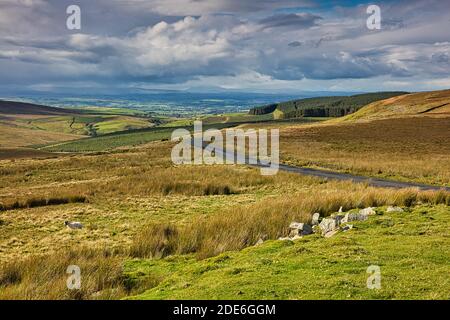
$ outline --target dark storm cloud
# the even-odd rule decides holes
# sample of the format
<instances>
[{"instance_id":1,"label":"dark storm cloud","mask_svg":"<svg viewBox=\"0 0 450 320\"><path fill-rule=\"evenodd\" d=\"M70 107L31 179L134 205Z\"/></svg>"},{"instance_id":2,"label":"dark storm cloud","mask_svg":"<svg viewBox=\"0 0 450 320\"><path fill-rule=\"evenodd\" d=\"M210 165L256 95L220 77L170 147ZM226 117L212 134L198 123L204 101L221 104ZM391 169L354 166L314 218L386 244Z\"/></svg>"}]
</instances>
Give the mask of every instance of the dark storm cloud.
<instances>
[{"instance_id":1,"label":"dark storm cloud","mask_svg":"<svg viewBox=\"0 0 450 320\"><path fill-rule=\"evenodd\" d=\"M225 0L154 0L150 1L140 0L129 0L127 1L142 10L149 10L153 12L157 12L164 15L197 15L221 13L233 13L237 14L242 13L252 13L262 11L270 11L282 8L288 8L311 7L315 5L315 1L311 0Z\"/></svg>"},{"instance_id":2,"label":"dark storm cloud","mask_svg":"<svg viewBox=\"0 0 450 320\"><path fill-rule=\"evenodd\" d=\"M298 47L302 46L303 43L299 41L295 41L288 43L288 46L291 47Z\"/></svg>"},{"instance_id":3,"label":"dark storm cloud","mask_svg":"<svg viewBox=\"0 0 450 320\"><path fill-rule=\"evenodd\" d=\"M265 28L289 27L292 28L307 28L316 25L319 20L323 19L322 17L308 13L302 13L298 14L279 14L275 15L262 19L259 23Z\"/></svg>"}]
</instances>

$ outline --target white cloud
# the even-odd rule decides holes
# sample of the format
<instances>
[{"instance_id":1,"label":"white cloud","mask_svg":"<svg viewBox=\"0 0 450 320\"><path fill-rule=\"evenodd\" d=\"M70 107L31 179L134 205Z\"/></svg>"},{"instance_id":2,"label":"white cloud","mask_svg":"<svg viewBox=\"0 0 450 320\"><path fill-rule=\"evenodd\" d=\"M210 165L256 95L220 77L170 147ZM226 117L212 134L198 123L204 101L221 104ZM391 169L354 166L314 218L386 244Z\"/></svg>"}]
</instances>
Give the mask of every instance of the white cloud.
<instances>
[{"instance_id":1,"label":"white cloud","mask_svg":"<svg viewBox=\"0 0 450 320\"><path fill-rule=\"evenodd\" d=\"M155 1L121 0L88 2L81 0L85 28L78 35L63 29L65 16L64 1L23 0L19 2L6 0L0 4L0 47L0 68L14 70L0 79L1 83L28 83L36 85L53 81L89 81L101 83L116 83L183 84L187 86L212 85L226 89L245 88L284 88L288 90L320 87L336 89L342 86L375 86L373 79L382 79L387 82L378 84L381 89L387 83L398 88L412 86L423 87L423 81L439 84L439 79L450 73L448 31L450 22L445 13L446 4L432 2L433 8L426 7L423 1L410 2L392 6L382 15L387 19L388 29L372 32L365 27L366 12L362 6L331 11L322 15L307 13L297 10L282 12L273 9L310 4L297 1L177 0ZM111 30L96 25L124 25ZM423 10L423 18L414 10ZM60 11L56 21L51 18ZM122 8L128 15L120 15ZM230 12L234 14L216 14L220 12Z\"/></svg>"}]
</instances>

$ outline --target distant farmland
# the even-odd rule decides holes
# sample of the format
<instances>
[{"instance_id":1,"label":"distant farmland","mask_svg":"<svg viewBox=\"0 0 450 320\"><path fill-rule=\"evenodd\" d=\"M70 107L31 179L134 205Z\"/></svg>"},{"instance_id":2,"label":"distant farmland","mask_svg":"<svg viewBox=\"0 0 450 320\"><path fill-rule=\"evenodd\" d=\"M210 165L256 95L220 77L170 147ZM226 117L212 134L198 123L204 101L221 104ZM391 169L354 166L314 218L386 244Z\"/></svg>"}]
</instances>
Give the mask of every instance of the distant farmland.
<instances>
[{"instance_id":1,"label":"distant farmland","mask_svg":"<svg viewBox=\"0 0 450 320\"><path fill-rule=\"evenodd\" d=\"M94 152L110 150L115 148L129 146L135 146L154 141L170 139L172 132L176 129L186 129L192 131L194 126L182 126L180 127L159 127L136 130L131 130L123 132L118 132L96 137L82 139L66 143L58 144L41 148L43 150L54 152ZM203 127L204 131L212 128L219 129L235 126L235 123L215 123L217 124L205 125Z\"/></svg>"}]
</instances>

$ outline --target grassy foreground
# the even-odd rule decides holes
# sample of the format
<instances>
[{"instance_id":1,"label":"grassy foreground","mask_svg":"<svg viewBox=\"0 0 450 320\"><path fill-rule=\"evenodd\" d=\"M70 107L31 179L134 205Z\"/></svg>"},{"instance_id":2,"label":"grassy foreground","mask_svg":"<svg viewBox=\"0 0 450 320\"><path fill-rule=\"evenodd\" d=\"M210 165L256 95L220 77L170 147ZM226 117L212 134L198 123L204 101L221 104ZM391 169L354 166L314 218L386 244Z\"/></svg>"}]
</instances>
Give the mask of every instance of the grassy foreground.
<instances>
[{"instance_id":1,"label":"grassy foreground","mask_svg":"<svg viewBox=\"0 0 450 320\"><path fill-rule=\"evenodd\" d=\"M329 239L322 238L317 235L308 236L295 241L271 241L237 252L228 252L212 258L198 261L192 256L175 256L160 260L133 260L126 264L126 274L135 281L142 281L146 279L163 279L157 286L131 299L449 299L449 274L450 244L448 237L450 207L442 205L438 206L421 205L402 213L385 213L384 208L379 208L377 216L371 217L369 221L354 223L355 228L345 233L340 233ZM381 269L381 289L369 290L366 285L368 276L367 267L371 265L378 265Z\"/></svg>"},{"instance_id":2,"label":"grassy foreground","mask_svg":"<svg viewBox=\"0 0 450 320\"><path fill-rule=\"evenodd\" d=\"M0 150L0 299L212 299L216 298L239 299L351 299L449 299L449 233L450 193L442 191L395 190L375 188L343 181L329 181L280 171L276 176L261 176L258 169L239 165L177 166L169 159L173 143L166 141L174 128L158 127L90 138L54 145L36 154L29 150ZM231 123L232 115L215 119L203 127L280 128L282 162L447 186L449 181L449 116L427 116L359 122L311 124L269 121L254 123ZM335 213L341 205L346 210L376 206L378 214L366 222L354 223L356 228L328 239L313 235L294 242L275 240L287 235L290 221L309 222L313 213L318 212L325 216ZM380 265L382 276L382 289L373 291L366 288L368 265ZM82 271L82 290L67 290L68 265L79 265ZM83 222L84 229L72 230L63 225L66 220ZM403 206L405 213L385 213L387 205ZM50 151L81 152L74 154L50 154ZM29 157L18 160L12 156L19 153ZM254 246L260 238L266 239L263 245ZM83 151L108 151L84 155Z\"/></svg>"},{"instance_id":3,"label":"grassy foreground","mask_svg":"<svg viewBox=\"0 0 450 320\"><path fill-rule=\"evenodd\" d=\"M291 221L309 222L312 213L319 212L324 216L336 212L342 205L346 211L358 207L396 205L407 207L422 203L429 203L430 214L404 213L404 222L393 218L394 226L381 229L387 222L375 226L376 237L371 234L373 228L360 228L327 240L310 237L306 248L318 256L310 261L311 277L325 277L331 284L319 282L326 288L310 294L322 298L329 296L319 294L329 286L339 285L346 291L346 282L336 282L332 275L339 270L354 267L355 278L368 262L383 264L373 246L392 244L385 248L385 255L398 259L400 244L412 246L402 254L410 258L406 267L416 264L418 270L430 266L427 283L435 283L443 273L447 257L436 256L448 253L448 220L450 194L442 192L419 192L415 190L385 190L345 182L329 181L282 172L275 176L262 177L256 168L241 166L174 166L169 157L171 144L167 142L155 142L143 147L97 155L79 155L51 159L3 160L1 164L0 202L5 210L0 212L0 299L115 299L138 295L150 289L142 298L158 297L169 298L190 294L191 298L204 298L203 286L210 286L208 298L217 297L243 298L253 296L263 298L273 293L262 291L267 285L276 287L272 297L303 297L295 287L301 263L295 260L304 249L272 240L286 235ZM79 265L82 271L82 290L68 290L66 286L67 275L66 270L69 265ZM63 225L65 220L83 222L83 230L70 230ZM393 288L395 295L414 288L414 284L406 282L404 289ZM268 243L251 249L260 237L268 238ZM409 215L416 215L419 220L409 229ZM443 296L439 288L422 297ZM367 255L358 254L360 246L367 251ZM337 257L332 246L341 247ZM70 200L86 197L86 201L76 202ZM348 242L334 242L350 236ZM230 290L239 287L244 294ZM333 265L328 274L324 268ZM430 244L437 246L430 252ZM442 259L443 267L437 265ZM178 292L180 287L187 292Z\"/></svg>"}]
</instances>

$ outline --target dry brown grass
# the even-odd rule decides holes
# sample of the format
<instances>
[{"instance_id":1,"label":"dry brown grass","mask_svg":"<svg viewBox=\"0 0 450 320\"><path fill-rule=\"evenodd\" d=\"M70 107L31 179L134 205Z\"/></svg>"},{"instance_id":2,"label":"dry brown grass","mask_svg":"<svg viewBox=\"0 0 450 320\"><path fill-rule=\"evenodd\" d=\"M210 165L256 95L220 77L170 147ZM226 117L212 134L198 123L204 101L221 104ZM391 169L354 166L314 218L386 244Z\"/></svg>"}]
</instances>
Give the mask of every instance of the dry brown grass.
<instances>
[{"instance_id":1,"label":"dry brown grass","mask_svg":"<svg viewBox=\"0 0 450 320\"><path fill-rule=\"evenodd\" d=\"M156 143L142 148L108 154L63 157L55 159L0 161L0 202L7 211L0 212L3 223L0 234L0 262L10 259L16 259L35 254L69 248L81 244L91 246L99 243L117 247L126 247L140 227L153 221L171 221L182 222L194 215L219 214L225 209L256 201L262 197L285 190L303 188L317 183L316 179L281 173L274 177L262 177L258 169L239 166L186 166L174 167L169 158L170 144ZM86 226L83 230L72 232L63 225L65 220L80 221Z\"/></svg>"},{"instance_id":2,"label":"dry brown grass","mask_svg":"<svg viewBox=\"0 0 450 320\"><path fill-rule=\"evenodd\" d=\"M123 255L112 250L99 248L82 248L73 250L63 251L54 254L39 256L33 256L21 261L16 261L4 264L0 270L0 299L111 299L121 297L133 290L124 280L122 271ZM78 265L81 270L81 290L67 290L67 280L70 275L66 272L69 265Z\"/></svg>"},{"instance_id":3,"label":"dry brown grass","mask_svg":"<svg viewBox=\"0 0 450 320\"><path fill-rule=\"evenodd\" d=\"M59 196L55 197L39 198L34 197L23 200L14 200L4 203L0 203L0 211L14 210L19 209L28 208L32 208L48 206L65 204L74 203L83 203L87 202L87 198L82 195L76 195L70 194L72 195Z\"/></svg>"},{"instance_id":4,"label":"dry brown grass","mask_svg":"<svg viewBox=\"0 0 450 320\"><path fill-rule=\"evenodd\" d=\"M319 167L371 176L376 176L407 181L416 181L430 184L443 185L450 185L450 122L450 118L433 118L424 116L411 118L395 119L389 119L358 123L326 124L285 129L281 131L281 159L285 162L305 166Z\"/></svg>"},{"instance_id":5,"label":"dry brown grass","mask_svg":"<svg viewBox=\"0 0 450 320\"><path fill-rule=\"evenodd\" d=\"M314 179L292 175L289 179L282 173L275 176L261 176L257 169L231 165L223 166L193 166L174 166L169 158L171 143L155 143L146 147L129 150L124 150L106 154L66 156L54 159L6 161L0 161L0 201L6 208L33 207L26 204L38 199L76 198L83 197L94 203L99 199L135 196L147 197L152 196L182 195L191 196L226 195L244 193L252 189L259 189L284 183L288 180L293 183L303 183ZM23 204L18 206L14 203Z\"/></svg>"},{"instance_id":6,"label":"dry brown grass","mask_svg":"<svg viewBox=\"0 0 450 320\"><path fill-rule=\"evenodd\" d=\"M361 120L370 120L394 117L403 117L412 116L420 114L431 114L434 116L449 116L450 94L450 90L439 90L441 91L422 92L404 95L391 98L375 102L368 105L356 112L345 117L335 120L335 122Z\"/></svg>"},{"instance_id":7,"label":"dry brown grass","mask_svg":"<svg viewBox=\"0 0 450 320\"><path fill-rule=\"evenodd\" d=\"M199 258L211 257L230 250L239 250L254 244L260 239L276 239L287 234L289 224L293 221L310 222L311 215L316 212L326 215L337 211L341 206L346 210L354 208L374 207L387 205L412 206L419 202L438 204L450 204L450 194L442 191L430 192L419 192L413 189L396 191L371 188L354 187L350 184L341 183L341 187L347 192L343 193L341 189L328 188L324 189L316 188L313 193L307 192L267 199L251 205L238 207L233 210L226 211L222 214L209 217L196 217L191 223L178 227L172 224L153 224L147 227L135 238L131 248L132 257L151 258L158 258L173 254L181 254L196 253Z\"/></svg>"},{"instance_id":8,"label":"dry brown grass","mask_svg":"<svg viewBox=\"0 0 450 320\"><path fill-rule=\"evenodd\" d=\"M21 147L33 145L37 145L53 143L72 140L81 138L82 136L78 135L59 132L53 132L41 130L36 130L27 128L19 127L9 124L0 122L0 147L5 148L17 147Z\"/></svg>"},{"instance_id":9,"label":"dry brown grass","mask_svg":"<svg viewBox=\"0 0 450 320\"><path fill-rule=\"evenodd\" d=\"M0 202L21 201L32 203L34 199L47 199L80 195L87 197L89 203L83 203L12 210L0 213L0 299L12 298L31 299L76 299L117 298L159 281L153 277L140 284L130 283L122 274L123 262L132 257L159 257L175 254L195 253L199 258L208 257L229 250L238 250L254 244L260 237L273 239L286 234L286 228L292 220L308 221L312 213L319 212L324 215L337 211L339 207L349 208L392 204L410 206L417 202L450 203L448 193L410 190L401 191L377 189L345 182L328 181L281 172L276 176L262 177L258 169L241 166L173 166L169 158L171 143L156 142L144 147L104 154L68 156L55 159L0 161ZM333 150L329 135L337 130L339 143L350 150L342 153L343 161L352 154L351 131L347 127L326 129L310 126L301 133L297 146L297 129L282 138L288 152L298 155L300 143L316 143L326 162ZM82 291L75 293L65 288L67 265L80 265L84 283ZM368 127L358 127L359 144L366 156L372 145L386 155L392 155L392 149L361 133ZM449 147L437 141L444 133L433 138L431 133L424 133L423 144L436 156L440 151L445 155ZM63 220L82 221L86 227L77 231L64 228ZM314 154L310 151L299 154L309 161ZM395 143L403 148L406 140L399 138ZM424 142L432 136L431 146L427 147ZM408 152L418 146L413 143Z\"/></svg>"},{"instance_id":10,"label":"dry brown grass","mask_svg":"<svg viewBox=\"0 0 450 320\"><path fill-rule=\"evenodd\" d=\"M57 157L57 155L44 151L28 148L0 148L0 160L19 159L34 158L32 159L49 158L53 158Z\"/></svg>"}]
</instances>

